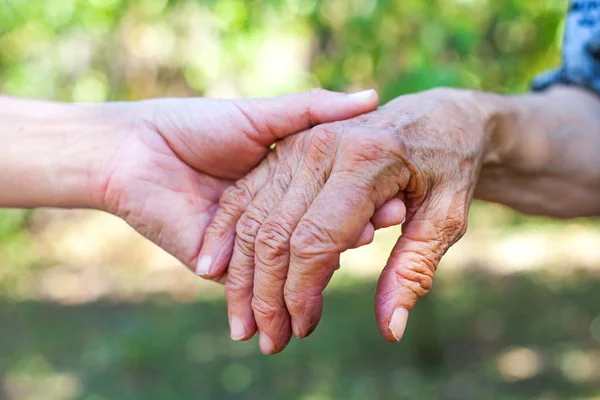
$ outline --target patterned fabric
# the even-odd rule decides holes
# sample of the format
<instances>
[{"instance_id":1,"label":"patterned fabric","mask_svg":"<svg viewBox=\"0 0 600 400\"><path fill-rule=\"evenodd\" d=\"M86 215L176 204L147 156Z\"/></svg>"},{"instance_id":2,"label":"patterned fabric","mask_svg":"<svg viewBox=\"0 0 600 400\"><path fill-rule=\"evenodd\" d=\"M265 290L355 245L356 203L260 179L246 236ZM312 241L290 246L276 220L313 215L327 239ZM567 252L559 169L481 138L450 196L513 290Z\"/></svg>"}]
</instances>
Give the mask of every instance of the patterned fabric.
<instances>
[{"instance_id":1,"label":"patterned fabric","mask_svg":"<svg viewBox=\"0 0 600 400\"><path fill-rule=\"evenodd\" d=\"M600 0L571 0L566 23L562 54L562 67L541 74L535 78L532 85L533 90L540 91L556 84L565 84L581 86L600 94Z\"/></svg>"}]
</instances>

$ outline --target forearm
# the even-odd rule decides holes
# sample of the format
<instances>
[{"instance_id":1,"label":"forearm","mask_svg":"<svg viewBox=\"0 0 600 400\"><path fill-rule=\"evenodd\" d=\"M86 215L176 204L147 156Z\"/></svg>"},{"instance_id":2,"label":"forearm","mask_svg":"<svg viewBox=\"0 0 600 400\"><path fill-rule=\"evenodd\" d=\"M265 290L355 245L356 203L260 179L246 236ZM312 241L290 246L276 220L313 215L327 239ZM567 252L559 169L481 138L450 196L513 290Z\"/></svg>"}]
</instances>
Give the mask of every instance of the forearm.
<instances>
[{"instance_id":1,"label":"forearm","mask_svg":"<svg viewBox=\"0 0 600 400\"><path fill-rule=\"evenodd\" d=\"M600 215L600 99L594 95L575 87L557 87L546 92L512 97L481 94L479 100L488 113L489 150L485 158L475 194L476 198L501 203L527 213L563 217L589 216Z\"/></svg>"},{"instance_id":2,"label":"forearm","mask_svg":"<svg viewBox=\"0 0 600 400\"><path fill-rule=\"evenodd\" d=\"M28 208L45 206L54 207L99 207L98 195L101 184L99 178L109 156L112 126L111 119L101 107L73 105L39 101L24 100L7 97L0 97L0 172L0 207L19 207Z\"/></svg>"}]
</instances>

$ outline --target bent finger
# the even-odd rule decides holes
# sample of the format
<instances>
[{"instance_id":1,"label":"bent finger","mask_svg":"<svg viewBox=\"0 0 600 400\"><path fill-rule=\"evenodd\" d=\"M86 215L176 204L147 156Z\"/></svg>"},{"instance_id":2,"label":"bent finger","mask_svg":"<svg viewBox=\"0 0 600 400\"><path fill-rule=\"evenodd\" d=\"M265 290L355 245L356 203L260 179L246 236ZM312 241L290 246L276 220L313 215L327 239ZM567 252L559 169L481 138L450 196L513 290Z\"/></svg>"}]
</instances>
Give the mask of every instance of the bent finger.
<instances>
[{"instance_id":1,"label":"bent finger","mask_svg":"<svg viewBox=\"0 0 600 400\"><path fill-rule=\"evenodd\" d=\"M226 294L231 325L231 335L233 340L247 340L253 336L257 328L256 317L252 307L255 273L255 257L256 239L260 229L269 215L277 206L287 189L290 179L287 175L278 175L275 170L269 181L258 193L238 221L236 228L235 245L228 271L228 277L226 285Z\"/></svg>"},{"instance_id":2,"label":"bent finger","mask_svg":"<svg viewBox=\"0 0 600 400\"><path fill-rule=\"evenodd\" d=\"M442 257L451 245L455 243L464 233L466 229L466 211L464 207L455 212L456 208L449 205L453 200L449 198L446 202L442 199L427 202L403 225L403 233L395 246L378 282L375 301L375 309L378 326L383 336L390 341L397 341L401 340L406 327L409 314L419 299L426 295L431 289L435 271Z\"/></svg>"},{"instance_id":3,"label":"bent finger","mask_svg":"<svg viewBox=\"0 0 600 400\"><path fill-rule=\"evenodd\" d=\"M387 202L377 210L371 219L371 222L376 230L390 227L400 225L404 222L406 215L406 208L402 194L401 196L397 196Z\"/></svg>"},{"instance_id":4,"label":"bent finger","mask_svg":"<svg viewBox=\"0 0 600 400\"><path fill-rule=\"evenodd\" d=\"M201 249L197 259L196 274L206 279L217 280L225 273L231 258L234 246L236 225L239 219L254 198L256 193L267 183L271 172L270 164L266 162L260 165L244 178L237 182L223 193L214 216L206 230Z\"/></svg>"},{"instance_id":5,"label":"bent finger","mask_svg":"<svg viewBox=\"0 0 600 400\"><path fill-rule=\"evenodd\" d=\"M313 203L294 231L291 242L291 258L287 281L285 285L285 300L292 319L292 328L296 337L306 337L315 329L320 319L322 310L322 293L339 265L340 254L358 243L374 212L375 206L366 190L356 187L353 180L333 176L327 183L317 198ZM337 204L333 209L330 204Z\"/></svg>"},{"instance_id":6,"label":"bent finger","mask_svg":"<svg viewBox=\"0 0 600 400\"><path fill-rule=\"evenodd\" d=\"M291 337L290 317L284 297L284 288L288 273L290 257L290 241L295 228L314 200L328 177L332 161L330 157L334 150L334 146L328 145L333 139L330 133L315 130L311 134L301 168L297 171L289 189L274 212L269 216L260 230L256 243L253 309L260 336L261 350L266 354L273 354L284 349Z\"/></svg>"}]
</instances>

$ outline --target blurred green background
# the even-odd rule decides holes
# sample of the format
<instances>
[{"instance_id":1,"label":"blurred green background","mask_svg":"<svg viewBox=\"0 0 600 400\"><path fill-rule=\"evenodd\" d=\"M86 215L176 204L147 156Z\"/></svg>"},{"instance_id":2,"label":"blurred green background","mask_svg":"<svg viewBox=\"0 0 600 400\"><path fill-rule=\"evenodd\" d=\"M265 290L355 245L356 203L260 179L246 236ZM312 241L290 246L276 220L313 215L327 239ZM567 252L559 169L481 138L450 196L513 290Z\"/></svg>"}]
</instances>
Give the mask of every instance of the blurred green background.
<instances>
[{"instance_id":1,"label":"blurred green background","mask_svg":"<svg viewBox=\"0 0 600 400\"><path fill-rule=\"evenodd\" d=\"M482 399L600 399L600 224L594 220L558 221L523 216L496 205L473 204L468 235L444 258L433 292L414 309L404 341L389 345L378 335L372 310L375 280L399 232L397 228L378 233L375 244L344 255L342 268L327 291L322 324L310 338L293 342L283 354L266 358L259 354L256 340L242 344L230 342L221 288L200 281L171 258L133 233L124 223L104 214L90 211L0 210L0 397L8 400L127 399ZM526 91L534 74L558 64L565 0L0 0L0 91L11 95L67 101L92 102L171 96L268 96L320 86L341 91L377 87L385 101L401 94L443 85L513 93Z\"/></svg>"}]
</instances>

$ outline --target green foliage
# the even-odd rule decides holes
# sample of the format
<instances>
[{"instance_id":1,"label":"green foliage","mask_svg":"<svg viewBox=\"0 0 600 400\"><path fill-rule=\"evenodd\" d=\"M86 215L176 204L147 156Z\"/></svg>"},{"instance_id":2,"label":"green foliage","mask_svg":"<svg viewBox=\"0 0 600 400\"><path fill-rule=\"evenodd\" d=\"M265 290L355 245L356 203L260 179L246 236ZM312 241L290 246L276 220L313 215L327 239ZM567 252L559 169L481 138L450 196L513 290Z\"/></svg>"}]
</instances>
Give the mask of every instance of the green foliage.
<instances>
[{"instance_id":1,"label":"green foliage","mask_svg":"<svg viewBox=\"0 0 600 400\"><path fill-rule=\"evenodd\" d=\"M558 63L562 21L567 0L434 0L123 0L19 0L0 2L0 92L20 96L82 102L137 99L162 96L231 95L254 96L301 90L316 86L342 90L356 90L369 87L378 88L384 101L402 94L442 85L475 88L505 92L525 91L534 74ZM11 218L0 214L0 235L6 236L1 227L12 222Z\"/></svg>"},{"instance_id":2,"label":"green foliage","mask_svg":"<svg viewBox=\"0 0 600 400\"><path fill-rule=\"evenodd\" d=\"M525 91L534 74L558 63L562 21L567 0L434 0L90 0L19 0L0 2L0 92L20 96L82 102L141 99L150 97L207 95L228 96L270 95L318 86L341 90L354 90L377 87L385 101L402 94L442 85L475 88L505 92ZM4 244L13 228L16 214L4 213L0 215L0 235Z\"/></svg>"},{"instance_id":3,"label":"green foliage","mask_svg":"<svg viewBox=\"0 0 600 400\"><path fill-rule=\"evenodd\" d=\"M17 283L32 266L35 258L32 253L31 241L29 233L24 229L29 215L31 211L26 210L0 209L0 293L13 290Z\"/></svg>"},{"instance_id":4,"label":"green foliage","mask_svg":"<svg viewBox=\"0 0 600 400\"><path fill-rule=\"evenodd\" d=\"M260 95L300 89L316 85L337 89L378 86L386 100L404 93L442 85L477 88L500 91L523 91L534 74L558 62L561 24L567 0L479 0L475 1L443 0L430 1L414 0L144 0L29 0L0 2L0 87L3 92L17 95L79 101L135 99L153 96L202 94L217 87L226 87L225 94Z\"/></svg>"},{"instance_id":5,"label":"green foliage","mask_svg":"<svg viewBox=\"0 0 600 400\"><path fill-rule=\"evenodd\" d=\"M411 399L473 400L502 399L593 399L600 389L599 370L600 318L597 307L600 297L598 276L582 272L556 281L535 274L497 276L475 270L438 282L437 289L419 305L419 312L413 314L402 343L392 344L384 341L377 330L373 316L372 301L374 283L355 283L327 295L322 323L312 336L301 341L293 340L283 354L270 357L260 355L256 338L247 343L235 343L227 337L226 306L223 301L186 304L165 301L136 304L113 304L105 302L72 307L53 304L0 302L0 326L11 328L0 330L0 341L3 345L0 361L0 375L4 376L4 388L11 393L26 393L31 396L17 398L70 399L143 399L147 400L192 399L364 400Z\"/></svg>"},{"instance_id":6,"label":"green foliage","mask_svg":"<svg viewBox=\"0 0 600 400\"><path fill-rule=\"evenodd\" d=\"M228 340L224 304L94 304L71 308L48 304L0 303L0 372L5 393L28 394L27 398L138 399L225 398L276 399L508 399L589 397L600 389L594 377L587 380L581 362L599 367L600 318L592 307L598 304L598 277L588 276L544 285L538 276L502 278L468 273L438 286L433 296L421 302L401 345L383 343L372 318L372 284L360 284L328 297L323 324L313 337L299 344L294 341L284 355L268 358L257 355L257 343L233 344ZM228 95L270 95L318 86L348 90L376 87L386 101L398 95L442 85L506 92L524 92L534 74L558 64L563 18L568 0L0 0L0 92L20 96L82 102L137 99L161 96ZM15 266L34 262L25 226L27 212L0 210L0 292L19 281ZM515 380L498 366L504 350L511 346L525 350L525 360L542 360L535 373ZM527 219L503 210L493 218L512 224L551 222ZM489 209L477 203L472 214L490 219Z\"/></svg>"}]
</instances>

